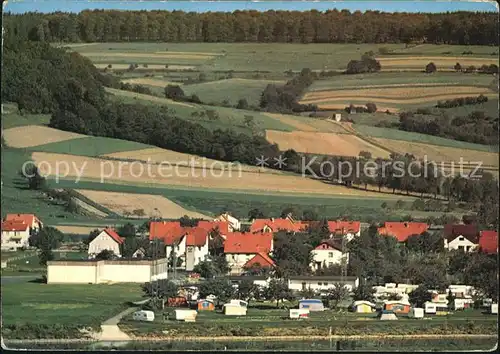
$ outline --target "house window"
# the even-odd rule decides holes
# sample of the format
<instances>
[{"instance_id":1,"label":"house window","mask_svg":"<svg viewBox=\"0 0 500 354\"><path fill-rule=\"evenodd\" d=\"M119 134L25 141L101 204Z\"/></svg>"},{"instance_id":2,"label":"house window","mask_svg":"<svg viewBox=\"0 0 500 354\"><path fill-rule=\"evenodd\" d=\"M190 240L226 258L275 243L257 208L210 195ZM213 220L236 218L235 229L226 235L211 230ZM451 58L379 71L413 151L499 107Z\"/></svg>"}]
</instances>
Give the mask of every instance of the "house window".
<instances>
[{"instance_id":1,"label":"house window","mask_svg":"<svg viewBox=\"0 0 500 354\"><path fill-rule=\"evenodd\" d=\"M328 255L329 258L333 258L333 252L329 252Z\"/></svg>"},{"instance_id":2,"label":"house window","mask_svg":"<svg viewBox=\"0 0 500 354\"><path fill-rule=\"evenodd\" d=\"M459 236L459 241L464 241L464 237L463 236Z\"/></svg>"},{"instance_id":3,"label":"house window","mask_svg":"<svg viewBox=\"0 0 500 354\"><path fill-rule=\"evenodd\" d=\"M321 286L322 284L322 282L318 282L318 286Z\"/></svg>"},{"instance_id":4,"label":"house window","mask_svg":"<svg viewBox=\"0 0 500 354\"><path fill-rule=\"evenodd\" d=\"M464 246L458 246L459 251L460 250L464 250Z\"/></svg>"},{"instance_id":5,"label":"house window","mask_svg":"<svg viewBox=\"0 0 500 354\"><path fill-rule=\"evenodd\" d=\"M324 282L323 284L324 286L328 286L328 282Z\"/></svg>"}]
</instances>

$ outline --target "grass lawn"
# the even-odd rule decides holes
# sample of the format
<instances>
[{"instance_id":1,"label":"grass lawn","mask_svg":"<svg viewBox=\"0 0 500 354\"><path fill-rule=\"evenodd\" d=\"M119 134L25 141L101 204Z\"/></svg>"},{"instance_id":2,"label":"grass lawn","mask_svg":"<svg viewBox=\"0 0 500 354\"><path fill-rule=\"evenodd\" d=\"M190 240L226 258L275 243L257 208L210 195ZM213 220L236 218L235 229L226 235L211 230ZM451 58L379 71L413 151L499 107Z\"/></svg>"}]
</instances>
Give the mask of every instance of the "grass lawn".
<instances>
[{"instance_id":1,"label":"grass lawn","mask_svg":"<svg viewBox=\"0 0 500 354\"><path fill-rule=\"evenodd\" d=\"M429 135L411 132L402 131L397 129L383 128L359 124L355 124L353 127L358 132L364 135L379 138L383 138L408 141L413 142L425 143L434 145L451 147L481 151L490 152L499 151L492 146L471 143L460 141Z\"/></svg>"},{"instance_id":2,"label":"grass lawn","mask_svg":"<svg viewBox=\"0 0 500 354\"><path fill-rule=\"evenodd\" d=\"M68 154L84 156L96 156L125 151L130 151L151 148L152 146L136 142L124 140L102 137L89 137L68 140L36 146L29 149L29 150L43 152Z\"/></svg>"},{"instance_id":3,"label":"grass lawn","mask_svg":"<svg viewBox=\"0 0 500 354\"><path fill-rule=\"evenodd\" d=\"M2 284L2 325L42 324L62 324L86 326L97 325L116 314L125 307L126 302L139 300L143 294L138 284L124 284L104 285L98 284L86 285L47 284L28 282L22 283Z\"/></svg>"}]
</instances>

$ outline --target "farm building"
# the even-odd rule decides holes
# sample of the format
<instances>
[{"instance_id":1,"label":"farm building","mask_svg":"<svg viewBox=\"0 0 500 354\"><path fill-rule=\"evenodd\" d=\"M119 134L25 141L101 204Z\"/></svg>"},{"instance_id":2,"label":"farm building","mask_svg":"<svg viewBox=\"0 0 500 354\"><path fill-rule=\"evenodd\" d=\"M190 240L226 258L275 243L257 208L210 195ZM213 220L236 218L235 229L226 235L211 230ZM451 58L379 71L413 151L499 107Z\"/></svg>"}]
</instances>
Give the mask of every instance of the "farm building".
<instances>
[{"instance_id":1,"label":"farm building","mask_svg":"<svg viewBox=\"0 0 500 354\"><path fill-rule=\"evenodd\" d=\"M384 302L384 305L383 309L386 310L391 311L397 314L401 313L402 314L408 314L410 311L411 306L408 302L398 301L400 300L396 301L388 301Z\"/></svg>"},{"instance_id":2,"label":"farm building","mask_svg":"<svg viewBox=\"0 0 500 354\"><path fill-rule=\"evenodd\" d=\"M288 280L288 285L290 290L297 291L301 291L309 289L316 291L327 291L338 283L343 283L348 290L351 291L359 285L359 277L347 276L344 277L340 276L290 276Z\"/></svg>"},{"instance_id":3,"label":"farm building","mask_svg":"<svg viewBox=\"0 0 500 354\"><path fill-rule=\"evenodd\" d=\"M299 309L307 309L312 312L320 311L324 311L325 309L323 303L320 299L304 299L299 301Z\"/></svg>"},{"instance_id":4,"label":"farm building","mask_svg":"<svg viewBox=\"0 0 500 354\"><path fill-rule=\"evenodd\" d=\"M375 307L377 306L373 303L368 301L361 300L359 301L354 301L352 305L351 306L352 311L358 313L371 313L375 312Z\"/></svg>"},{"instance_id":5,"label":"farm building","mask_svg":"<svg viewBox=\"0 0 500 354\"><path fill-rule=\"evenodd\" d=\"M197 305L198 311L213 311L215 310L215 306L213 301L205 299L203 299L198 301Z\"/></svg>"},{"instance_id":6,"label":"farm building","mask_svg":"<svg viewBox=\"0 0 500 354\"><path fill-rule=\"evenodd\" d=\"M158 279L166 279L168 274L168 262L166 258L153 261L149 260L110 260L60 261L51 261L47 262L47 283L58 283L89 284L112 283L120 282L125 283L143 283Z\"/></svg>"},{"instance_id":7,"label":"farm building","mask_svg":"<svg viewBox=\"0 0 500 354\"><path fill-rule=\"evenodd\" d=\"M121 252L120 248L124 241L124 239L117 234L115 230L108 228L102 231L89 243L88 250L88 254L89 258L94 258L98 254L104 250L108 250L113 252L116 256L121 257Z\"/></svg>"},{"instance_id":8,"label":"farm building","mask_svg":"<svg viewBox=\"0 0 500 354\"><path fill-rule=\"evenodd\" d=\"M452 250L461 250L465 252L469 252L477 248L479 241L479 231L476 225L472 224L447 224L444 228L444 245L445 249Z\"/></svg>"}]
</instances>

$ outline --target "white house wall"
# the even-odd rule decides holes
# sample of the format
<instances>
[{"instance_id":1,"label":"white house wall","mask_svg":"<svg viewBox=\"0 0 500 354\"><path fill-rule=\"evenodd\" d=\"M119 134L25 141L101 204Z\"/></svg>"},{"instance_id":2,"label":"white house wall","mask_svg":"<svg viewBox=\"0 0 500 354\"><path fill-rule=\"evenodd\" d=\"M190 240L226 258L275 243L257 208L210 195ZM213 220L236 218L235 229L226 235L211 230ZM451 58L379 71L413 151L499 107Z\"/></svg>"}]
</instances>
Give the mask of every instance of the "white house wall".
<instances>
[{"instance_id":1,"label":"white house wall","mask_svg":"<svg viewBox=\"0 0 500 354\"><path fill-rule=\"evenodd\" d=\"M342 252L336 249L321 249L317 250L311 250L312 258L313 262L311 264L311 269L315 270L318 269L317 262L321 262L321 267L329 267L329 266L342 263ZM348 263L348 254L346 254L346 260Z\"/></svg>"},{"instance_id":2,"label":"white house wall","mask_svg":"<svg viewBox=\"0 0 500 354\"><path fill-rule=\"evenodd\" d=\"M454 250L461 249L469 252L473 250L478 246L466 238L462 236L459 236L449 242L445 239L445 247L449 250Z\"/></svg>"},{"instance_id":3,"label":"white house wall","mask_svg":"<svg viewBox=\"0 0 500 354\"><path fill-rule=\"evenodd\" d=\"M109 250L113 252L116 256L121 256L120 247L118 243L110 236L106 232L102 231L96 238L89 243L88 253L91 257L96 255L100 253L101 251L105 250Z\"/></svg>"},{"instance_id":4,"label":"white house wall","mask_svg":"<svg viewBox=\"0 0 500 354\"><path fill-rule=\"evenodd\" d=\"M230 268L231 268L231 274L240 274L243 270L243 266L251 259L256 255L254 254L241 254L227 253L226 255L226 259Z\"/></svg>"},{"instance_id":5,"label":"white house wall","mask_svg":"<svg viewBox=\"0 0 500 354\"><path fill-rule=\"evenodd\" d=\"M30 235L29 232L29 228L24 231L2 231L1 242L1 248L9 250L10 249L18 249L22 247L29 247L29 239Z\"/></svg>"}]
</instances>

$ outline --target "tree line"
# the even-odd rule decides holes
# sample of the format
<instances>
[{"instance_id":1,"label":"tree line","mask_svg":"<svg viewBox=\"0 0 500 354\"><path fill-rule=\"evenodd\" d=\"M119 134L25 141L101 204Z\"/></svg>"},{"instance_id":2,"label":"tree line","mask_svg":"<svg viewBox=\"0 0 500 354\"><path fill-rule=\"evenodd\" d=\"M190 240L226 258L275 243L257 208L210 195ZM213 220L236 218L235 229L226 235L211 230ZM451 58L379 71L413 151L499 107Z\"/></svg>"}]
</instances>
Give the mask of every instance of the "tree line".
<instances>
[{"instance_id":1,"label":"tree line","mask_svg":"<svg viewBox=\"0 0 500 354\"><path fill-rule=\"evenodd\" d=\"M77 14L60 12L45 14L38 13L8 14L4 16L6 35L27 39L57 42L116 42L127 41L200 42L268 42L299 43L408 43L412 42L440 44L485 45L498 45L499 33L496 14L483 12L425 13L387 13L376 11L365 12L334 9L322 12L316 10L306 11L272 11L260 12L252 10L227 13L219 12L201 13L177 11L145 11L87 10Z\"/></svg>"},{"instance_id":2,"label":"tree line","mask_svg":"<svg viewBox=\"0 0 500 354\"><path fill-rule=\"evenodd\" d=\"M499 118L487 116L483 111L475 111L465 116L461 116L455 117L444 114L426 119L419 114L415 114L412 112L402 112L399 116L399 129L404 131L415 132L463 141L473 143L491 145L498 145L498 141ZM484 102L486 101L479 98L461 98L450 101L438 103L438 105L452 107L456 104L460 105L468 102L472 104L479 101Z\"/></svg>"}]
</instances>

